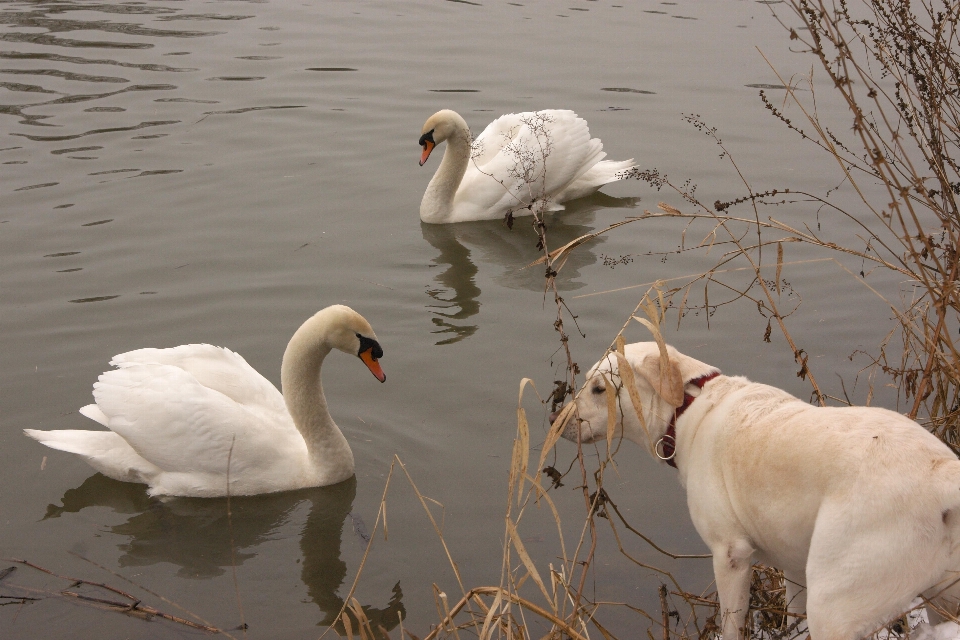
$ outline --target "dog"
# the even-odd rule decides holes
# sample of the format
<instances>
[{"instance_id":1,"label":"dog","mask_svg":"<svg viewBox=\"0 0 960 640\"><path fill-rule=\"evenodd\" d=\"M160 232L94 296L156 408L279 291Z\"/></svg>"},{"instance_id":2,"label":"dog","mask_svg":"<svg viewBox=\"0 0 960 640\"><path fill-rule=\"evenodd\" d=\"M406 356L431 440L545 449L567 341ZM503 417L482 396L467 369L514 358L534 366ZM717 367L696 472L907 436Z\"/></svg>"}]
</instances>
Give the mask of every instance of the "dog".
<instances>
[{"instance_id":1,"label":"dog","mask_svg":"<svg viewBox=\"0 0 960 640\"><path fill-rule=\"evenodd\" d=\"M956 615L960 596L960 460L945 444L912 420L890 410L864 407L815 407L775 387L721 374L719 369L682 354L670 346L650 342L626 345L623 354L609 353L588 372L586 384L572 403L550 417L567 440L589 443L608 438L608 386L613 384L617 410L612 436L633 441L678 470L694 526L711 551L725 640L744 639L753 563L758 562L783 570L791 613L805 613L812 640L857 640L895 619L919 593Z\"/></svg>"}]
</instances>

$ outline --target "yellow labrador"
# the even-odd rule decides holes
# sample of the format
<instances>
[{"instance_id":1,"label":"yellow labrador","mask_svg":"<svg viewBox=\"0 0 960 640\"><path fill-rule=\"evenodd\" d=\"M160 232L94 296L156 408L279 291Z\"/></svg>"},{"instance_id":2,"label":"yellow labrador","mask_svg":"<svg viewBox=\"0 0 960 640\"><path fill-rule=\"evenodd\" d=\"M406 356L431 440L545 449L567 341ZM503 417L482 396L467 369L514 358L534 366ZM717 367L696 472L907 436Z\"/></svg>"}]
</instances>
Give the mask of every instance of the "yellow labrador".
<instances>
[{"instance_id":1,"label":"yellow labrador","mask_svg":"<svg viewBox=\"0 0 960 640\"><path fill-rule=\"evenodd\" d=\"M623 360L609 354L588 373L586 385L576 401L577 410L565 425L564 438L589 443L607 438L607 384L613 384L619 397L614 435L634 441L677 468L694 525L712 553L725 639L742 638L748 606L752 563L760 562L782 569L788 582L787 597L792 611L805 613L812 640L855 640L897 617L921 592L957 612L960 572L960 462L947 446L908 417L876 407L823 408L812 406L777 388L721 374L719 370L667 347L663 355L655 342L626 345ZM626 385L632 379L644 420L639 420ZM618 364L626 361L631 371L619 371Z\"/></svg>"}]
</instances>

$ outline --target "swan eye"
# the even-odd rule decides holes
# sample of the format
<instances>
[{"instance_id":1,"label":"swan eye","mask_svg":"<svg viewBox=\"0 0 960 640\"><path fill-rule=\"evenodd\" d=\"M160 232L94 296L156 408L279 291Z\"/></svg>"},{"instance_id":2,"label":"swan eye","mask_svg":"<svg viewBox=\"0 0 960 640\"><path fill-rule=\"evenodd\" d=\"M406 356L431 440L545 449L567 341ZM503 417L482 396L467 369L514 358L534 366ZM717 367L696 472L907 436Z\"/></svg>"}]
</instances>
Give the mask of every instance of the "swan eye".
<instances>
[{"instance_id":1,"label":"swan eye","mask_svg":"<svg viewBox=\"0 0 960 640\"><path fill-rule=\"evenodd\" d=\"M383 357L383 350L377 340L366 337L358 333L356 333L357 338L359 339L360 345L357 356L359 356L370 349L371 355L375 361L382 357Z\"/></svg>"},{"instance_id":2,"label":"swan eye","mask_svg":"<svg viewBox=\"0 0 960 640\"><path fill-rule=\"evenodd\" d=\"M430 131L422 135L419 139L419 145L424 146L428 142L435 144L433 137L434 129L431 129Z\"/></svg>"}]
</instances>

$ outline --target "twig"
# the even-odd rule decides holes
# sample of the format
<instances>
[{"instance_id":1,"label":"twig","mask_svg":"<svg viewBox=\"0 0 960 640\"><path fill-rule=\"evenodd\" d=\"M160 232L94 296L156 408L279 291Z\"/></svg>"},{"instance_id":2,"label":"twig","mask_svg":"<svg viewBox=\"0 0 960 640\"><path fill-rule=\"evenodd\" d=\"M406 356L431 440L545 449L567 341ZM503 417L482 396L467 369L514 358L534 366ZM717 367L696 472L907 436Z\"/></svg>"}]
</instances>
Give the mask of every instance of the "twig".
<instances>
[{"instance_id":1,"label":"twig","mask_svg":"<svg viewBox=\"0 0 960 640\"><path fill-rule=\"evenodd\" d=\"M248 626L245 621L244 613L237 575L236 567L235 546L233 530L231 504L230 472L232 460L232 454L235 443L236 435L234 434L231 440L231 445L228 453L226 475L226 502L228 521L228 525L230 540L231 566L235 594L241 622L239 626L245 637Z\"/></svg>"},{"instance_id":2,"label":"twig","mask_svg":"<svg viewBox=\"0 0 960 640\"><path fill-rule=\"evenodd\" d=\"M68 550L69 554L98 568L130 584L187 614L191 616L201 623L201 626L217 630L214 632L222 634L233 640L237 640L228 632L218 628L210 622L204 619L200 616L188 610L176 603L144 586L136 583L131 580L88 558Z\"/></svg>"},{"instance_id":3,"label":"twig","mask_svg":"<svg viewBox=\"0 0 960 640\"><path fill-rule=\"evenodd\" d=\"M25 560L12 558L4 558L5 561L18 563L71 583L73 587L84 585L94 586L117 594L131 602L125 603L95 598L64 589L58 594L86 601L94 602L116 608L123 612L130 613L134 612L162 618L180 624L212 633L226 633L216 627L200 624L160 611L152 607L142 604L141 600L126 592L114 587L101 583L61 575Z\"/></svg>"}]
</instances>

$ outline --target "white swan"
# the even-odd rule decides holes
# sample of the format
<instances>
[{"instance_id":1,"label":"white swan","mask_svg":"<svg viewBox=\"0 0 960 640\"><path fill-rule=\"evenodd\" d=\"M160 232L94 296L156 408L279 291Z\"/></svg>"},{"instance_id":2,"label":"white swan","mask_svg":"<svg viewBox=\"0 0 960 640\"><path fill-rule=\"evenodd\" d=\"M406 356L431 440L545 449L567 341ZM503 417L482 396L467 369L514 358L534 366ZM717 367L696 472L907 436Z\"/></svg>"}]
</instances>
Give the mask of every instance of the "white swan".
<instances>
[{"instance_id":1,"label":"white swan","mask_svg":"<svg viewBox=\"0 0 960 640\"><path fill-rule=\"evenodd\" d=\"M165 349L142 349L115 356L111 363L118 368L101 374L93 392L96 403L81 407L80 413L107 427L110 431L59 430L55 431L24 430L27 435L52 448L78 454L96 470L116 480L148 484L150 495L210 497L227 495L227 477L230 495L250 495L334 484L354 475L354 458L347 441L329 414L321 385L321 364L332 348L359 356L380 382L386 379L378 361L383 352L368 321L349 307L336 305L324 308L301 325L288 343L281 365L282 394L239 355L227 349L204 344L194 344Z\"/></svg>"},{"instance_id":2,"label":"white swan","mask_svg":"<svg viewBox=\"0 0 960 640\"><path fill-rule=\"evenodd\" d=\"M548 210L563 210L561 203L592 194L605 184L623 179L634 161L605 161L601 140L591 139L587 123L570 110L547 110L504 115L494 121L474 140L464 119L453 110L441 110L429 118L423 127L419 143L423 148L420 165L425 163L436 145L446 140L447 147L439 167L424 193L420 209L420 219L427 223L446 223L503 218L510 210L516 215L531 214L529 206L546 204Z\"/></svg>"}]
</instances>

